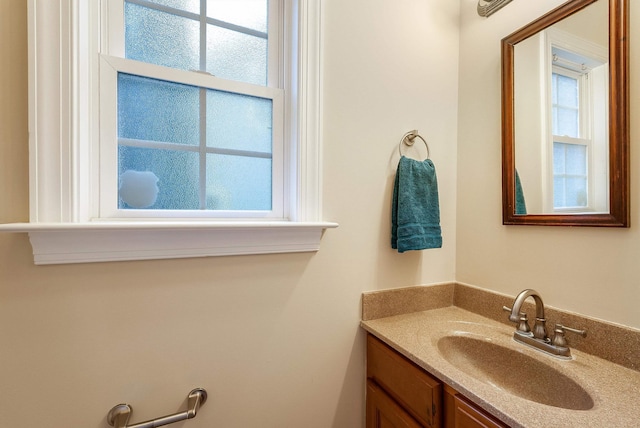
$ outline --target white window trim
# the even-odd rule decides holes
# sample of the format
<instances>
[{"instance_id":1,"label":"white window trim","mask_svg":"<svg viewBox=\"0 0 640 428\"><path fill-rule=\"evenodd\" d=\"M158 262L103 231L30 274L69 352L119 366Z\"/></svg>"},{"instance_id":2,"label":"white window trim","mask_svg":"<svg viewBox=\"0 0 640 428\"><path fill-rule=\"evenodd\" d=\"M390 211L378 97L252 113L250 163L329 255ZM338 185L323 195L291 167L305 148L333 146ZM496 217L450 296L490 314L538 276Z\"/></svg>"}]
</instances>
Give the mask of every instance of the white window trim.
<instances>
[{"instance_id":1,"label":"white window trim","mask_svg":"<svg viewBox=\"0 0 640 428\"><path fill-rule=\"evenodd\" d=\"M296 252L317 251L324 229L337 227L336 223L321 221L321 123L320 24L322 9L321 0L286 1L285 19L298 18L293 27L298 37L298 49L292 60L301 59L297 75L290 78L292 88L298 91L297 106L293 106L299 124L296 129L290 129L298 142L292 154L299 168L289 176L291 193L290 216L288 221L136 220L99 220L93 210L97 204L90 199L99 193L96 182L88 179L97 161L97 154L89 149L87 141L98 138L97 112L91 108L98 93L97 83L90 78L92 69L98 66L90 54L98 49L96 37L90 37L99 12L96 3L83 0L28 0L29 40L30 222L0 225L0 232L28 232L36 264L52 264Z\"/></svg>"},{"instance_id":2,"label":"white window trim","mask_svg":"<svg viewBox=\"0 0 640 428\"><path fill-rule=\"evenodd\" d=\"M579 104L578 111L579 137L568 137L568 136L552 134L549 144L549 152L551 156L549 172L551 176L550 182L552 187L551 191L547 192L550 197L550 202L554 212L560 213L587 212L594 212L593 206L595 197L594 192L594 178L592 165L593 161L592 122L592 104L590 98L590 92L586 82L585 75L560 67L552 66L552 73L577 80ZM555 162L554 156L556 143L577 145L585 147L586 151L586 171L587 203L585 206L555 207L555 179L557 175L554 168ZM552 121L550 117L550 128L553 129ZM566 177L566 173L561 175Z\"/></svg>"},{"instance_id":3,"label":"white window trim","mask_svg":"<svg viewBox=\"0 0 640 428\"><path fill-rule=\"evenodd\" d=\"M544 164L548 166L543 181L543 211L548 212L558 212L562 213L577 212L603 212L608 211L608 185L603 190L594 184L594 175L598 175L602 172L596 172L592 161L594 148L593 143L593 122L590 117L588 121L591 128L587 130L583 129L582 132L588 135L588 163L589 176L588 180L589 196L589 206L577 210L569 208L555 208L553 200L553 145L554 137L552 131L551 117L548 111L543 116L546 138L542 143L543 147L542 153L546 158ZM543 69L542 76L547 76L541 84L546 89L542 105L551 106L551 87L549 79L554 68L552 57L552 50L554 46L588 57L596 59L603 63L608 63L608 48L598 45L576 36L571 33L555 28L549 28L544 31L544 55L541 64ZM581 105L581 114L594 115L592 110L585 111L585 106ZM580 85L585 85L584 81L580 81ZM585 92L586 88L582 88L581 93ZM593 103L589 103L589 107L593 107ZM608 134L604 140L608 142ZM585 123L582 119L581 126Z\"/></svg>"}]
</instances>

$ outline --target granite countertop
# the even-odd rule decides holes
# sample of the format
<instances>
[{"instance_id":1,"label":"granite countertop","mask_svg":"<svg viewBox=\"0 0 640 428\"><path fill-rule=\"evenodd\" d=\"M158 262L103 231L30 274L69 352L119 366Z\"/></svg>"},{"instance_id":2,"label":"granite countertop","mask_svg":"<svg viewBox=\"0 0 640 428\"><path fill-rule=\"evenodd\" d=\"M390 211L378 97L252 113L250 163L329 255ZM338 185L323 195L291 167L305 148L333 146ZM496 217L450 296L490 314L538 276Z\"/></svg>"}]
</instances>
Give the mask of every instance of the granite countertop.
<instances>
[{"instance_id":1,"label":"granite countertop","mask_svg":"<svg viewBox=\"0 0 640 428\"><path fill-rule=\"evenodd\" d=\"M486 411L512 427L613 427L640 427L640 372L572 348L573 359L563 360L553 357L514 341L512 337L515 328L455 306L434 309L362 321L361 326L367 331L380 339L442 381L450 385ZM438 350L437 342L442 336L467 335L481 338L523 354L554 368L570 379L578 383L591 397L594 404L589 410L569 410L524 399L488 382L481 381L461 370L445 359ZM527 382L522 373L510 372L505 375L521 378L521 382Z\"/></svg>"}]
</instances>

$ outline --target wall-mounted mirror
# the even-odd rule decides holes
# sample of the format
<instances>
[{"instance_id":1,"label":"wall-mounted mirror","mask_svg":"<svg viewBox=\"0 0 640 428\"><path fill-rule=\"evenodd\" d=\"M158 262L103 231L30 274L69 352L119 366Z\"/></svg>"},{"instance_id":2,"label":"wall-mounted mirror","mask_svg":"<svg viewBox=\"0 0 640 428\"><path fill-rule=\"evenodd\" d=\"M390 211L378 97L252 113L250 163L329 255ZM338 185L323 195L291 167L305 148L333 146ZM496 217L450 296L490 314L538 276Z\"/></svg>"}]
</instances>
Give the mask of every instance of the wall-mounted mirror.
<instances>
[{"instance_id":1,"label":"wall-mounted mirror","mask_svg":"<svg viewBox=\"0 0 640 428\"><path fill-rule=\"evenodd\" d=\"M571 0L502 40L502 92L503 224L629 227L629 189L628 64L628 0Z\"/></svg>"}]
</instances>

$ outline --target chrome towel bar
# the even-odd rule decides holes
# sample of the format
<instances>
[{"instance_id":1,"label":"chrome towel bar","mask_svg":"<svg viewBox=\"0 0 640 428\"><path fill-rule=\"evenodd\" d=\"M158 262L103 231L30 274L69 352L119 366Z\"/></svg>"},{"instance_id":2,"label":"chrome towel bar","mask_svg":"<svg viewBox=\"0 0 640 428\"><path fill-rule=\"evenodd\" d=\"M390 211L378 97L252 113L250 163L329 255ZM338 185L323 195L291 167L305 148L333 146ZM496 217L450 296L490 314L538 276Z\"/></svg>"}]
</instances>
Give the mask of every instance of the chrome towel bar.
<instances>
[{"instance_id":1,"label":"chrome towel bar","mask_svg":"<svg viewBox=\"0 0 640 428\"><path fill-rule=\"evenodd\" d=\"M132 412L131 406L127 404L119 404L113 407L109 412L107 416L107 421L109 425L115 428L154 428L181 421L194 418L200 406L203 405L207 398L207 393L205 389L201 388L196 388L189 393L188 398L188 407L187 411L164 416L159 418L131 425L127 425Z\"/></svg>"}]
</instances>

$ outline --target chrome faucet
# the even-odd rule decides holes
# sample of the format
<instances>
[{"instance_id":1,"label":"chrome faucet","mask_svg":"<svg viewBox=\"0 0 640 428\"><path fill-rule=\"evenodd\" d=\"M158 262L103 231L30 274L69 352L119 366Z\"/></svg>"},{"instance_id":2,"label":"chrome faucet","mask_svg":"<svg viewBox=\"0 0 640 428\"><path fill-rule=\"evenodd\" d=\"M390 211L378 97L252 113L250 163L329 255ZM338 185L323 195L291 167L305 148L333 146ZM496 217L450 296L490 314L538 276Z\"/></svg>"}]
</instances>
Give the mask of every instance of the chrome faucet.
<instances>
[{"instance_id":1,"label":"chrome faucet","mask_svg":"<svg viewBox=\"0 0 640 428\"><path fill-rule=\"evenodd\" d=\"M544 312L544 304L540 295L537 291L530 289L526 289L518 294L511 308L503 306L504 310L510 312L509 320L518 324L514 336L514 340L533 347L539 350L560 358L571 358L570 350L567 342L564 336L566 330L580 335L586 338L587 330L579 330L564 326L556 323L553 340L548 337L546 326L546 320ZM530 297L533 297L536 307L536 318L533 331L531 331L528 321L527 314L521 311L522 306L525 300Z\"/></svg>"},{"instance_id":2,"label":"chrome faucet","mask_svg":"<svg viewBox=\"0 0 640 428\"><path fill-rule=\"evenodd\" d=\"M549 341L546 328L546 320L544 312L544 304L540 295L537 291L530 289L526 289L519 293L513 304L509 318L513 322L519 322L524 321L528 325L525 313L521 312L521 308L525 300L529 297L533 297L536 307L536 318L533 333L533 337L545 341Z\"/></svg>"}]
</instances>

